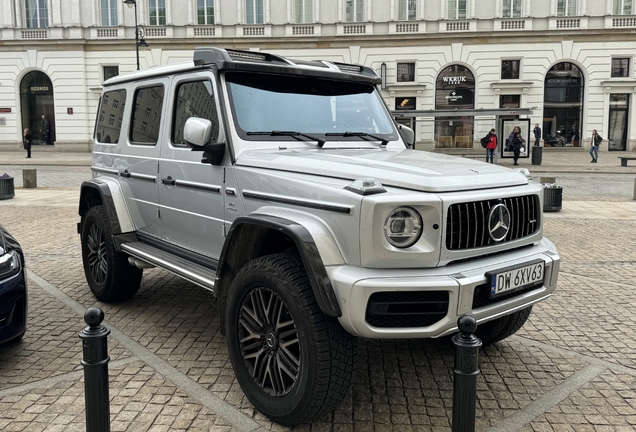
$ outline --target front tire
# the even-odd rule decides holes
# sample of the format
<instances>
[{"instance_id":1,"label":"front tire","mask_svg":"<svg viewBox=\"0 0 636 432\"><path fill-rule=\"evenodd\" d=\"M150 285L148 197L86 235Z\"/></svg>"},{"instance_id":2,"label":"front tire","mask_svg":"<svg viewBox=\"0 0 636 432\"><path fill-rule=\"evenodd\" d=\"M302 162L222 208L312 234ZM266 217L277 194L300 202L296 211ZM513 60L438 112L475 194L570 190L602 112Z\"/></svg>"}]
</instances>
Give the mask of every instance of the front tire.
<instances>
[{"instance_id":1,"label":"front tire","mask_svg":"<svg viewBox=\"0 0 636 432\"><path fill-rule=\"evenodd\" d=\"M529 317L532 310L532 306L527 308L513 313L492 321L487 322L478 326L474 334L482 341L483 345L490 345L510 337L520 329L521 329Z\"/></svg>"},{"instance_id":2,"label":"front tire","mask_svg":"<svg viewBox=\"0 0 636 432\"><path fill-rule=\"evenodd\" d=\"M113 302L131 297L138 291L141 282L143 271L129 264L127 255L116 250L112 241L112 233L105 209L102 205L92 207L84 216L81 225L82 229L81 236L83 266L88 284L94 296L99 300L105 302Z\"/></svg>"},{"instance_id":3,"label":"front tire","mask_svg":"<svg viewBox=\"0 0 636 432\"><path fill-rule=\"evenodd\" d=\"M235 277L230 288L227 304L226 324L229 355L238 381L247 397L256 408L272 420L284 425L291 425L309 422L338 406L346 395L351 385L357 361L357 339L344 331L336 319L324 315L318 306L300 259L296 255L276 254L255 259L244 266Z\"/></svg>"}]
</instances>

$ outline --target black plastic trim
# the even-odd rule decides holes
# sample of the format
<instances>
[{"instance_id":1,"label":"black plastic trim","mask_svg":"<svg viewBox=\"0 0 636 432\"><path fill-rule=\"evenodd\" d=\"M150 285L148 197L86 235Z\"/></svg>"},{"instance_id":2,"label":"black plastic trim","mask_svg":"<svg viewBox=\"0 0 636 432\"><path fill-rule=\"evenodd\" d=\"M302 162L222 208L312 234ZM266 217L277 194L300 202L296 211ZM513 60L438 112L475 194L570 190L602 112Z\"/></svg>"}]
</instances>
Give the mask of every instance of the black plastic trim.
<instances>
[{"instance_id":1,"label":"black plastic trim","mask_svg":"<svg viewBox=\"0 0 636 432\"><path fill-rule=\"evenodd\" d=\"M218 260L212 257L195 252L176 245L154 236L141 232L137 232L137 237L141 242L162 250L164 251L213 270L217 270L218 264Z\"/></svg>"},{"instance_id":2,"label":"black plastic trim","mask_svg":"<svg viewBox=\"0 0 636 432\"><path fill-rule=\"evenodd\" d=\"M256 216L243 216L236 219L228 233L219 261L219 268L217 272L217 279L221 280L230 269L226 264L229 250L232 246L232 240L239 227L246 225L256 225L263 226L282 233L290 237L296 245L305 268L316 299L324 314L334 317L340 317L342 313L332 285L322 261L316 243L308 230L303 226L293 221L278 217L266 215L258 215Z\"/></svg>"},{"instance_id":3,"label":"black plastic trim","mask_svg":"<svg viewBox=\"0 0 636 432\"><path fill-rule=\"evenodd\" d=\"M293 205L310 208L346 214L350 214L352 208L345 206L317 203L296 199L279 197L270 195L251 192L243 192L242 194L244 198L248 198L279 203Z\"/></svg>"},{"instance_id":4,"label":"black plastic trim","mask_svg":"<svg viewBox=\"0 0 636 432\"><path fill-rule=\"evenodd\" d=\"M100 195L102 204L105 208L111 229L112 235L121 234L122 231L112 195L108 184L97 179L93 179L82 182L79 204L79 215L82 216L89 210L89 206L83 206L85 194L88 189L93 189L98 191ZM81 229L77 230L81 233Z\"/></svg>"}]
</instances>

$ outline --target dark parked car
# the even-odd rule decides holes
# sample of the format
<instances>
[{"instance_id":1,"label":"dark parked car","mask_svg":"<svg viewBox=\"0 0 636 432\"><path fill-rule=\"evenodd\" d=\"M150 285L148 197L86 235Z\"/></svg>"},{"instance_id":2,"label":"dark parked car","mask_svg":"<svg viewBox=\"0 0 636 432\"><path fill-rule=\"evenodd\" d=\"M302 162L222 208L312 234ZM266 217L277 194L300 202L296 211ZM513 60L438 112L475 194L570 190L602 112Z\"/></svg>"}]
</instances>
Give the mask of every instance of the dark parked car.
<instances>
[{"instance_id":1,"label":"dark parked car","mask_svg":"<svg viewBox=\"0 0 636 432\"><path fill-rule=\"evenodd\" d=\"M21 340L26 330L27 306L27 282L24 255L19 243L0 224L0 344L11 341Z\"/></svg>"}]
</instances>

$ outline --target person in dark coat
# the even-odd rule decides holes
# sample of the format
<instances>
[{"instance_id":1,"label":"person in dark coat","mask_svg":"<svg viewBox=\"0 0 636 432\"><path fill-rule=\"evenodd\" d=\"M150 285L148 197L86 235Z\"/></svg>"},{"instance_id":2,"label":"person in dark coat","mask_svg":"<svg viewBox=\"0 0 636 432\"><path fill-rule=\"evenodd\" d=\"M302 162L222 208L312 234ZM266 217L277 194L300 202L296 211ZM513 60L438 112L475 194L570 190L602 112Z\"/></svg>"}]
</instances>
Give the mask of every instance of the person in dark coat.
<instances>
[{"instance_id":1,"label":"person in dark coat","mask_svg":"<svg viewBox=\"0 0 636 432\"><path fill-rule=\"evenodd\" d=\"M534 128L533 131L535 139L534 144L534 146L539 146L541 137L541 129L538 123L536 123Z\"/></svg>"},{"instance_id":2,"label":"person in dark coat","mask_svg":"<svg viewBox=\"0 0 636 432\"><path fill-rule=\"evenodd\" d=\"M515 126L512 132L509 136L507 142L507 148L512 148L513 153L514 165L519 165L517 162L520 156L521 149L525 147L525 140L521 134L521 130L519 126Z\"/></svg>"},{"instance_id":3,"label":"person in dark coat","mask_svg":"<svg viewBox=\"0 0 636 432\"><path fill-rule=\"evenodd\" d=\"M50 124L44 115L42 115L41 120L41 132L43 144L48 144L50 131Z\"/></svg>"},{"instance_id":4,"label":"person in dark coat","mask_svg":"<svg viewBox=\"0 0 636 432\"><path fill-rule=\"evenodd\" d=\"M23 140L23 146L26 151L27 151L27 155L26 158L31 158L32 132L27 128L24 129Z\"/></svg>"}]
</instances>

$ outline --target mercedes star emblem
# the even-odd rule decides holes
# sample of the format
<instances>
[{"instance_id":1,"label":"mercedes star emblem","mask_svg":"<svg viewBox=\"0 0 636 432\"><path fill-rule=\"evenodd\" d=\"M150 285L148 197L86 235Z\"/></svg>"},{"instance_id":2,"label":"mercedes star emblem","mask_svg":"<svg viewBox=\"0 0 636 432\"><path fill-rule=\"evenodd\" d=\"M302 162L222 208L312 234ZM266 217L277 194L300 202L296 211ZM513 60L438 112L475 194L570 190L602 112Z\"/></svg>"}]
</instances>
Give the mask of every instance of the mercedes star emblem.
<instances>
[{"instance_id":1,"label":"mercedes star emblem","mask_svg":"<svg viewBox=\"0 0 636 432\"><path fill-rule=\"evenodd\" d=\"M498 204L491 208L488 217L488 229L490 238L496 242L502 241L508 233L511 219L510 212L504 204Z\"/></svg>"}]
</instances>

